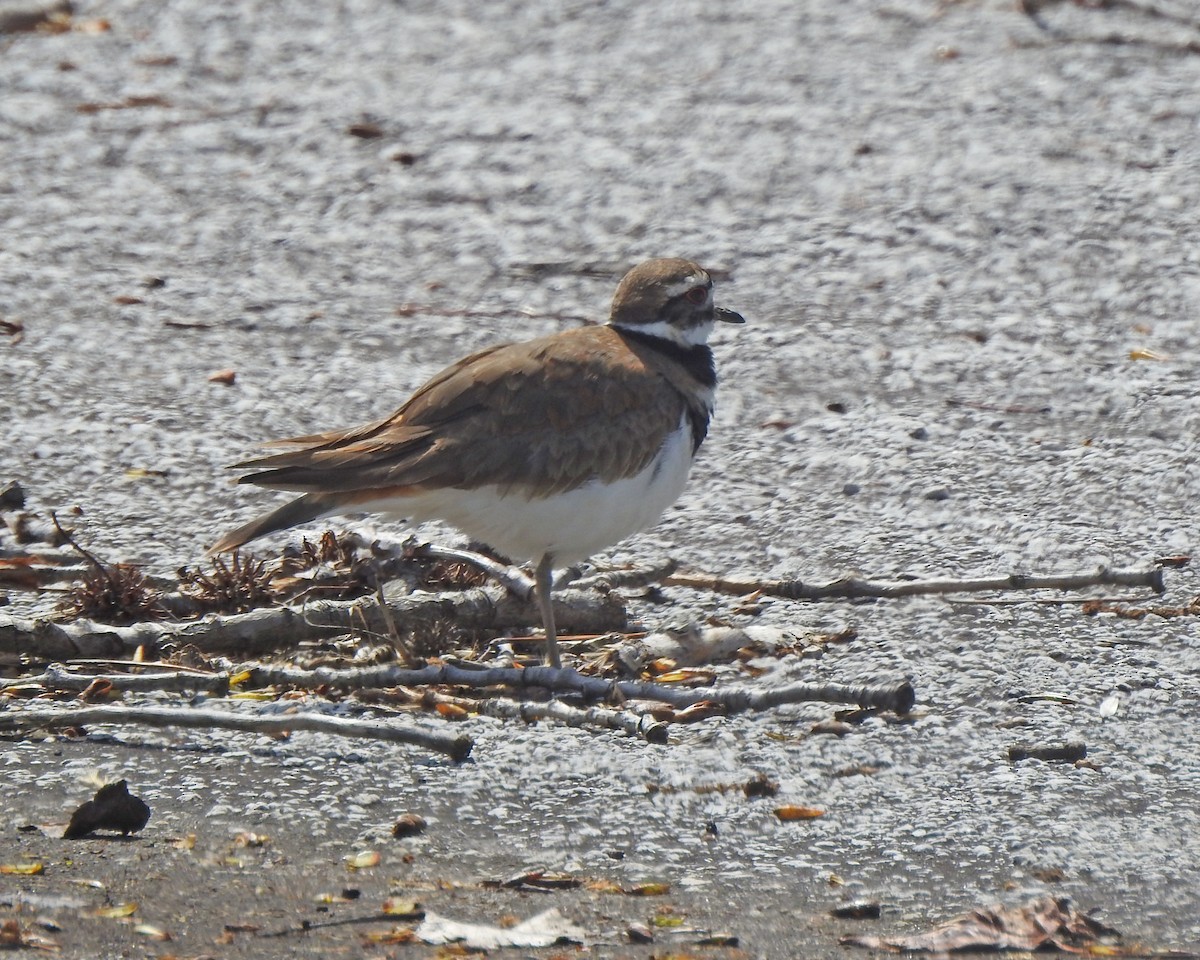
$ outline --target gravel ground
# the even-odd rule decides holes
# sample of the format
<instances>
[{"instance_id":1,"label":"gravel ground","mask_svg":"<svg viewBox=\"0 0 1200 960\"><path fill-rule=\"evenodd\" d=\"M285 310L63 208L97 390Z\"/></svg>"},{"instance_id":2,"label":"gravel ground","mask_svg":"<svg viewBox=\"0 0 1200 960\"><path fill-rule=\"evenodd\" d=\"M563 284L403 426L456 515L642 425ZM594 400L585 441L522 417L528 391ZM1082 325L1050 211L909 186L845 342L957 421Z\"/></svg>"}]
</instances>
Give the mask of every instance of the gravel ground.
<instances>
[{"instance_id":1,"label":"gravel ground","mask_svg":"<svg viewBox=\"0 0 1200 960\"><path fill-rule=\"evenodd\" d=\"M168 573L271 498L228 483L221 468L266 438L349 424L387 413L427 376L469 349L602 316L623 268L647 256L691 256L719 274L718 300L746 315L746 327L719 331L720 407L689 491L658 528L610 551L620 562L672 554L701 569L825 580L841 574L969 576L1141 565L1196 549L1196 320L1200 299L1200 21L1190 0L1106 9L1050 5L1037 24L1006 0L705 3L143 2L79 3L72 33L0 36L0 320L24 324L23 339L0 343L0 479L19 479L36 509L80 507L79 536L101 555ZM39 856L44 876L0 879L0 918L53 916L64 957L358 955L362 924L276 939L222 931L226 923L273 929L362 912L395 889L455 918L490 922L556 905L595 937L594 956L656 956L696 938L624 945L623 926L674 908L690 928L729 930L750 957L841 956L840 933L912 931L980 903L1059 893L1148 944L1200 949L1199 748L1200 655L1193 618L1083 616L1076 606L958 604L930 598L861 605L766 603L754 622L859 632L818 660L787 662L761 681L913 679L921 703L910 724L870 720L843 737L805 735L828 708L800 707L683 727L665 748L572 729L469 720L475 760L459 767L388 747L299 734L288 740L115 730L88 743L7 743L0 755L0 863ZM69 844L21 826L65 819L94 774L127 780L155 811L141 838ZM534 867L673 887L667 898L491 892L472 885ZM780 781L780 800L827 810L813 823L779 824L769 802L690 787L742 781L761 771ZM647 622L719 612L746 623L727 600L669 589L669 604L637 608ZM1008 761L1011 744L1084 740L1090 765ZM138 901L137 920L171 931L170 945L85 912L105 902ZM878 923L830 921L829 907L860 896L883 902ZM406 809L432 820L423 839L395 842L389 826ZM382 866L348 876L340 858L367 845L383 851ZM1168 570L1168 605L1200 593L1194 572ZM9 613L44 613L47 601L11 591ZM317 894L357 886L362 903L319 905ZM266 847L234 848L239 830L269 835ZM207 379L232 367L233 386ZM170 843L194 832L194 851Z\"/></svg>"}]
</instances>

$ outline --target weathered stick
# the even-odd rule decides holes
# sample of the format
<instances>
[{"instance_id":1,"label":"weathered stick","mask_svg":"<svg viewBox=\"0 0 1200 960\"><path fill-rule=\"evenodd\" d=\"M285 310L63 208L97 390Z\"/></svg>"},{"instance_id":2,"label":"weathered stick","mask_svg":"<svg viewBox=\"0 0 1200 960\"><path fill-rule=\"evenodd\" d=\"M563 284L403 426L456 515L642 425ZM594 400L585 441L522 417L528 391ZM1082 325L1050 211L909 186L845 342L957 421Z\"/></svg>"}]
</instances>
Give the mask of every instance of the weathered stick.
<instances>
[{"instance_id":1,"label":"weathered stick","mask_svg":"<svg viewBox=\"0 0 1200 960\"><path fill-rule=\"evenodd\" d=\"M76 709L16 709L0 712L0 732L26 734L35 730L103 724L135 724L154 727L214 728L273 735L305 730L347 737L369 738L409 744L447 755L458 762L469 757L474 742L467 735L453 736L433 731L401 726L391 721L363 720L309 713L265 716L239 714L211 709L98 706Z\"/></svg>"},{"instance_id":2,"label":"weathered stick","mask_svg":"<svg viewBox=\"0 0 1200 960\"><path fill-rule=\"evenodd\" d=\"M121 627L82 619L67 623L0 617L0 653L32 656L47 660L118 657L143 646L151 653L168 644L189 644L206 653L227 652L248 655L359 628L385 636L389 627L373 596L351 601L318 600L301 607L264 608L238 615L212 615L188 622L149 621ZM408 628L449 621L467 629L504 629L539 622L540 616L534 603L520 600L497 586L442 594L416 594L388 600L388 609L397 623ZM601 633L625 627L625 609L618 596L592 591L566 590L554 593L555 617L561 629Z\"/></svg>"},{"instance_id":3,"label":"weathered stick","mask_svg":"<svg viewBox=\"0 0 1200 960\"><path fill-rule=\"evenodd\" d=\"M578 589L641 589L654 584L663 583L678 569L678 562L671 558L661 558L646 566L637 568L605 570L575 580L572 585Z\"/></svg>"},{"instance_id":4,"label":"weathered stick","mask_svg":"<svg viewBox=\"0 0 1200 960\"><path fill-rule=\"evenodd\" d=\"M83 674L70 671L62 664L50 664L41 675L24 677L16 680L0 681L0 690L12 688L38 685L47 690L84 691L96 683L106 684L113 690L128 692L167 691L203 691L219 697L227 696L229 692L229 675L225 673L207 673L189 670L179 670L149 674L114 673L110 674Z\"/></svg>"},{"instance_id":5,"label":"weathered stick","mask_svg":"<svg viewBox=\"0 0 1200 960\"><path fill-rule=\"evenodd\" d=\"M289 667L249 667L253 686L288 685L307 689L328 686L344 689L442 684L476 687L500 686L518 689L540 687L556 692L572 692L594 701L618 699L658 700L679 708L702 702L718 703L731 712L766 709L782 704L814 701L853 704L907 713L916 701L912 685L906 681L889 685L797 684L763 690L737 688L697 690L639 681L614 681L583 676L573 669L538 666L521 669L505 667L466 668L452 665L433 665L414 670L392 665L382 665L358 669L330 669L303 670Z\"/></svg>"},{"instance_id":6,"label":"weathered stick","mask_svg":"<svg viewBox=\"0 0 1200 960\"><path fill-rule=\"evenodd\" d=\"M431 690L407 692L409 701L429 705L445 704L472 713L502 719L519 719L529 723L547 719L578 727L595 727L620 731L656 744L665 744L668 740L668 726L645 713L594 706L577 708L556 700L541 702L517 701L500 698L490 698L479 700L451 696Z\"/></svg>"},{"instance_id":7,"label":"weathered stick","mask_svg":"<svg viewBox=\"0 0 1200 960\"><path fill-rule=\"evenodd\" d=\"M1093 573L1039 576L1019 574L986 578L946 579L899 581L875 581L849 576L822 584L808 584L798 579L772 580L733 577L727 578L691 573L674 574L663 580L664 584L738 595L758 592L793 600L813 600L834 597L859 598L894 598L917 595L1042 589L1075 590L1100 585L1147 587L1160 594L1165 591L1162 568L1143 570L1116 570L1102 567Z\"/></svg>"}]
</instances>

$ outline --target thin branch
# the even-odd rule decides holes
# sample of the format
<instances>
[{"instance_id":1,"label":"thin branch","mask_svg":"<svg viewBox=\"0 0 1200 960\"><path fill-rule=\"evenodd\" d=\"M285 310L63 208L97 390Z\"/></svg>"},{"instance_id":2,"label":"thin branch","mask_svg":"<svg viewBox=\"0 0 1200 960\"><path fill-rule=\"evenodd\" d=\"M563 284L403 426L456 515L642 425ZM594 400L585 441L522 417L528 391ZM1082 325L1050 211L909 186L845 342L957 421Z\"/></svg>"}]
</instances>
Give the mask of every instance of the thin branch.
<instances>
[{"instance_id":1,"label":"thin branch","mask_svg":"<svg viewBox=\"0 0 1200 960\"><path fill-rule=\"evenodd\" d=\"M666 744L668 740L668 726L648 714L627 710L617 710L596 706L577 708L556 700L541 702L520 702L502 698L491 698L476 700L443 694L433 690L420 691L406 691L409 701L426 705L446 705L481 715L501 719L519 719L529 723L547 719L578 727L595 727L620 731L656 744Z\"/></svg>"},{"instance_id":2,"label":"thin branch","mask_svg":"<svg viewBox=\"0 0 1200 960\"><path fill-rule=\"evenodd\" d=\"M119 596L122 592L115 579L111 568L102 562L93 554L80 545L72 535L72 531L68 531L62 527L55 511L51 510L50 517L56 532L70 547L80 555L89 566L95 576L102 578L113 596Z\"/></svg>"},{"instance_id":3,"label":"thin branch","mask_svg":"<svg viewBox=\"0 0 1200 960\"><path fill-rule=\"evenodd\" d=\"M535 587L534 580L518 567L505 564L477 552L446 547L428 543L420 543L411 548L413 557L437 559L466 564L477 569L518 597L527 601L532 598Z\"/></svg>"},{"instance_id":4,"label":"thin branch","mask_svg":"<svg viewBox=\"0 0 1200 960\"><path fill-rule=\"evenodd\" d=\"M639 589L660 583L665 583L678 567L678 562L671 558L663 558L644 567L624 569L605 570L573 581L573 586L578 589Z\"/></svg>"},{"instance_id":5,"label":"thin branch","mask_svg":"<svg viewBox=\"0 0 1200 960\"><path fill-rule=\"evenodd\" d=\"M551 691L576 693L591 701L657 700L680 708L703 702L715 703L732 712L767 709L781 704L813 701L852 704L907 713L916 701L912 685L906 681L888 685L798 684L762 690L736 688L696 690L640 681L614 681L583 676L573 669L538 666L524 668L494 667L466 668L449 665L433 665L414 670L389 664L358 669L319 668L311 671L287 667L251 667L250 683L255 686L287 685L307 689L325 686L354 690L373 687L416 686L444 684L472 687L502 686L519 689L541 687Z\"/></svg>"},{"instance_id":6,"label":"thin branch","mask_svg":"<svg viewBox=\"0 0 1200 960\"><path fill-rule=\"evenodd\" d=\"M854 598L894 598L919 595L1040 589L1077 590L1100 585L1150 588L1159 594L1165 591L1162 569L1120 570L1102 567L1093 573L1039 576L1020 574L980 578L897 581L875 581L849 576L822 584L808 584L798 579L770 580L734 577L726 578L694 573L675 574L665 579L664 584L737 595L759 592L791 600L815 600L835 597Z\"/></svg>"},{"instance_id":7,"label":"thin branch","mask_svg":"<svg viewBox=\"0 0 1200 960\"><path fill-rule=\"evenodd\" d=\"M189 691L204 692L221 697L228 696L230 679L227 673L206 673L189 670L182 670L144 675L125 673L103 674L85 674L72 672L61 664L51 664L40 676L29 676L14 680L0 681L0 691L11 688L39 685L47 690L72 691L84 691L96 683L103 684L109 689L125 692L169 691L176 692Z\"/></svg>"},{"instance_id":8,"label":"thin branch","mask_svg":"<svg viewBox=\"0 0 1200 960\"><path fill-rule=\"evenodd\" d=\"M346 737L367 738L409 744L446 755L457 761L465 761L474 745L469 736L452 736L438 732L399 725L392 721L354 719L310 713L265 716L240 714L210 709L99 706L76 709L13 709L0 713L0 733L28 734L37 730L104 724L135 724L159 728L179 727L233 730L275 736L298 730L304 730Z\"/></svg>"}]
</instances>

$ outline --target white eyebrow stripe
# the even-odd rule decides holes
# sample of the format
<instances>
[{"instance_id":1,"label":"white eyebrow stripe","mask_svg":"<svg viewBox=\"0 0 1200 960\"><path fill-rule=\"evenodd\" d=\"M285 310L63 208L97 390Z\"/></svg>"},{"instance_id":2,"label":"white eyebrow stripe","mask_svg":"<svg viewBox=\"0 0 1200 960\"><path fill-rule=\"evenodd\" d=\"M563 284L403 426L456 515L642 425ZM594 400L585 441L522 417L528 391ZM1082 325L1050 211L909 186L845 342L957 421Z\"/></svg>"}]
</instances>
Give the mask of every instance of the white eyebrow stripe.
<instances>
[{"instance_id":1,"label":"white eyebrow stripe","mask_svg":"<svg viewBox=\"0 0 1200 960\"><path fill-rule=\"evenodd\" d=\"M673 299L684 294L688 291L698 286L707 286L711 292L712 286L712 280L706 276L700 275L691 275L666 288L667 298Z\"/></svg>"}]
</instances>

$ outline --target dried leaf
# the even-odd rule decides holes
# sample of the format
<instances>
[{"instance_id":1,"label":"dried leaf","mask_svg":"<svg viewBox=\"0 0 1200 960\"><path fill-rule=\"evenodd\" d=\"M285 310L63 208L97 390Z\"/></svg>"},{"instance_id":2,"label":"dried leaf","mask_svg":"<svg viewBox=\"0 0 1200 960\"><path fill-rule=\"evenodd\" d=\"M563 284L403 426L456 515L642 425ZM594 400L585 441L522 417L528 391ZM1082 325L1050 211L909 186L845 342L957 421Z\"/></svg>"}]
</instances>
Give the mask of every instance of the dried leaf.
<instances>
[{"instance_id":1,"label":"dried leaf","mask_svg":"<svg viewBox=\"0 0 1200 960\"><path fill-rule=\"evenodd\" d=\"M703 700L692 704L674 713L671 719L675 722L680 723L696 722L718 716L724 716L726 711L723 705L717 702L708 700Z\"/></svg>"},{"instance_id":2,"label":"dried leaf","mask_svg":"<svg viewBox=\"0 0 1200 960\"><path fill-rule=\"evenodd\" d=\"M425 912L422 906L416 901L389 897L382 903L382 912L389 916L402 917L410 919L419 919L424 917Z\"/></svg>"},{"instance_id":3,"label":"dried leaf","mask_svg":"<svg viewBox=\"0 0 1200 960\"><path fill-rule=\"evenodd\" d=\"M810 733L815 734L822 734L838 736L844 736L852 732L854 728L852 724L843 721L830 718L826 718L813 724L810 728Z\"/></svg>"},{"instance_id":4,"label":"dried leaf","mask_svg":"<svg viewBox=\"0 0 1200 960\"><path fill-rule=\"evenodd\" d=\"M31 863L13 864L0 864L0 874L17 875L36 875L44 872L44 865L39 862L29 862Z\"/></svg>"},{"instance_id":5,"label":"dried leaf","mask_svg":"<svg viewBox=\"0 0 1200 960\"><path fill-rule=\"evenodd\" d=\"M155 468L130 467L125 470L124 474L127 478L134 479L163 479L169 477L169 471Z\"/></svg>"},{"instance_id":6,"label":"dried leaf","mask_svg":"<svg viewBox=\"0 0 1200 960\"><path fill-rule=\"evenodd\" d=\"M109 919L122 919L131 916L136 912L138 905L135 901L106 907L99 908L91 914L93 917Z\"/></svg>"},{"instance_id":7,"label":"dried leaf","mask_svg":"<svg viewBox=\"0 0 1200 960\"><path fill-rule=\"evenodd\" d=\"M348 870L352 871L374 867L379 865L381 861L381 855L378 851L368 850L349 855L343 858Z\"/></svg>"},{"instance_id":8,"label":"dried leaf","mask_svg":"<svg viewBox=\"0 0 1200 960\"><path fill-rule=\"evenodd\" d=\"M780 821L787 822L810 820L824 816L825 811L817 808L793 805L785 805L776 808L774 812Z\"/></svg>"},{"instance_id":9,"label":"dried leaf","mask_svg":"<svg viewBox=\"0 0 1200 960\"><path fill-rule=\"evenodd\" d=\"M352 896L347 896L345 891L337 894L331 893L324 893L318 894L315 898L316 902L324 904L343 904L352 902L358 899L358 895Z\"/></svg>"},{"instance_id":10,"label":"dried leaf","mask_svg":"<svg viewBox=\"0 0 1200 960\"><path fill-rule=\"evenodd\" d=\"M264 834L259 834L252 832L244 831L238 833L234 839L234 846L248 848L260 848L266 845L269 841L269 836Z\"/></svg>"},{"instance_id":11,"label":"dried leaf","mask_svg":"<svg viewBox=\"0 0 1200 960\"><path fill-rule=\"evenodd\" d=\"M670 893L671 887L670 883L660 882L648 882L631 887L622 888L622 892L627 895L648 897L655 896L664 896Z\"/></svg>"},{"instance_id":12,"label":"dried leaf","mask_svg":"<svg viewBox=\"0 0 1200 960\"><path fill-rule=\"evenodd\" d=\"M417 942L417 933L413 930L404 926L387 931L363 933L361 939L364 944L373 945L393 945Z\"/></svg>"},{"instance_id":13,"label":"dried leaf","mask_svg":"<svg viewBox=\"0 0 1200 960\"><path fill-rule=\"evenodd\" d=\"M564 873L553 873L538 871L531 871L510 878L498 884L501 888L526 889L532 888L541 890L562 889L574 889L583 885L583 881L570 874Z\"/></svg>"}]
</instances>

